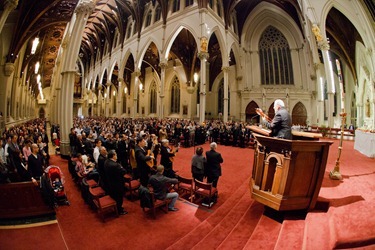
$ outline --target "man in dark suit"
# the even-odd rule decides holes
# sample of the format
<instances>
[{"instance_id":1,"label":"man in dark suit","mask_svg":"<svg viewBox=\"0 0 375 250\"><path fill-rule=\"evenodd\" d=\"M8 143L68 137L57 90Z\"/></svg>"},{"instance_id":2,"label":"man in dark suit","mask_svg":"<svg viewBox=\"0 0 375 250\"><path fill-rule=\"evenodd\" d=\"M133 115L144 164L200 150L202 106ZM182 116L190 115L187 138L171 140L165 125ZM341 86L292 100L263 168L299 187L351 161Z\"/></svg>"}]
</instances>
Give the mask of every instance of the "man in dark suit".
<instances>
[{"instance_id":1,"label":"man in dark suit","mask_svg":"<svg viewBox=\"0 0 375 250\"><path fill-rule=\"evenodd\" d=\"M137 137L136 141L135 150L135 157L136 159L138 172L140 176L140 180L141 184L145 187L147 187L149 178L149 175L151 171L151 168L147 165L147 161L148 161L155 158L152 156L147 156L147 153L145 149L146 142L144 138L142 137Z\"/></svg>"},{"instance_id":2,"label":"man in dark suit","mask_svg":"<svg viewBox=\"0 0 375 250\"><path fill-rule=\"evenodd\" d=\"M108 183L107 189L110 196L116 201L118 213L121 215L124 215L128 213L128 212L124 210L122 206L123 202L123 198L125 190L124 184L125 182L124 175L127 171L120 165L122 164L117 163L117 155L115 151L116 150L110 150L108 153L108 158L105 162L104 167L106 176Z\"/></svg>"},{"instance_id":3,"label":"man in dark suit","mask_svg":"<svg viewBox=\"0 0 375 250\"><path fill-rule=\"evenodd\" d=\"M271 122L267 122L265 118L263 116L263 121L265 122L267 127L272 130L272 132L271 136L273 136L279 138L288 139L292 139L292 135L291 130L292 121L290 115L286 109L283 101L279 99L275 100L274 105L275 115Z\"/></svg>"},{"instance_id":4,"label":"man in dark suit","mask_svg":"<svg viewBox=\"0 0 375 250\"><path fill-rule=\"evenodd\" d=\"M212 184L213 187L217 187L218 180L219 178L222 174L221 169L221 165L219 164L223 163L223 159L220 153L216 151L217 147L217 143L213 142L209 145L211 150L206 152L206 154L207 164L205 170L207 178L207 182Z\"/></svg>"},{"instance_id":5,"label":"man in dark suit","mask_svg":"<svg viewBox=\"0 0 375 250\"><path fill-rule=\"evenodd\" d=\"M108 155L106 148L103 146L101 146L100 150L100 154L98 158L97 170L98 170L100 177L99 185L105 190L107 190L107 186L108 186L107 182L108 182L106 177L105 170L105 162L107 159L107 153Z\"/></svg>"},{"instance_id":6,"label":"man in dark suit","mask_svg":"<svg viewBox=\"0 0 375 250\"><path fill-rule=\"evenodd\" d=\"M31 150L32 154L28 157L28 170L32 177L38 180L43 174L43 164L44 166L43 158L39 153L39 149L38 145L34 143L34 144L31 145Z\"/></svg>"},{"instance_id":7,"label":"man in dark suit","mask_svg":"<svg viewBox=\"0 0 375 250\"><path fill-rule=\"evenodd\" d=\"M160 154L161 154L160 164L164 166L165 170L164 175L171 178L175 178L176 176L175 172L173 169L173 163L171 159L172 158L173 158L178 150L178 148L174 149L176 150L171 150L171 148L169 146L169 142L167 139L163 139L161 142L161 150Z\"/></svg>"}]
</instances>

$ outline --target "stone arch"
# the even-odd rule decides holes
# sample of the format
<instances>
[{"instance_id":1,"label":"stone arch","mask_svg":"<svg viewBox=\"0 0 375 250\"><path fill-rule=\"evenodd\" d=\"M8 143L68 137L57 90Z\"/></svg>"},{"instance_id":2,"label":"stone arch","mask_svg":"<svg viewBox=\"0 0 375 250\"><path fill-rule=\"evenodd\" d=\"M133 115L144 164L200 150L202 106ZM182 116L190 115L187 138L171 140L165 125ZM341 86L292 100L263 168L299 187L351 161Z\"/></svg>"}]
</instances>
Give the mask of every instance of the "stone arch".
<instances>
[{"instance_id":1,"label":"stone arch","mask_svg":"<svg viewBox=\"0 0 375 250\"><path fill-rule=\"evenodd\" d=\"M250 101L247 106L245 111L246 117L246 122L255 123L259 123L260 119L256 112L256 108L259 108L258 104L254 101Z\"/></svg>"},{"instance_id":2,"label":"stone arch","mask_svg":"<svg viewBox=\"0 0 375 250\"><path fill-rule=\"evenodd\" d=\"M293 124L297 124L305 126L307 125L307 110L305 106L300 102L298 102L294 107L292 111L292 122Z\"/></svg>"},{"instance_id":3,"label":"stone arch","mask_svg":"<svg viewBox=\"0 0 375 250\"><path fill-rule=\"evenodd\" d=\"M274 106L274 102L271 102L273 103L269 106L267 114L270 119L274 119L273 118L275 115Z\"/></svg>"}]
</instances>

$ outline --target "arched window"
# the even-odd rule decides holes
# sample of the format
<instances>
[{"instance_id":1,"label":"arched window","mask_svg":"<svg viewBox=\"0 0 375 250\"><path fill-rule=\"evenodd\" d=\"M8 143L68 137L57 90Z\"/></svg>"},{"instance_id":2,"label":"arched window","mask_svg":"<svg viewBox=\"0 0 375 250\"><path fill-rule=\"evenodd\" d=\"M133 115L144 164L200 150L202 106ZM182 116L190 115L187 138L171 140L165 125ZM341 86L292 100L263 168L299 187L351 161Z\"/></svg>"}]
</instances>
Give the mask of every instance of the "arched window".
<instances>
[{"instance_id":1,"label":"arched window","mask_svg":"<svg viewBox=\"0 0 375 250\"><path fill-rule=\"evenodd\" d=\"M180 10L180 0L173 0L172 13L174 13Z\"/></svg>"},{"instance_id":2,"label":"arched window","mask_svg":"<svg viewBox=\"0 0 375 250\"><path fill-rule=\"evenodd\" d=\"M154 80L151 84L150 89L150 99L149 97L150 103L149 112L152 113L156 113L157 111L157 90L155 81Z\"/></svg>"},{"instance_id":3,"label":"arched window","mask_svg":"<svg viewBox=\"0 0 375 250\"><path fill-rule=\"evenodd\" d=\"M180 86L179 79L175 76L172 83L171 90L171 113L179 113L180 111Z\"/></svg>"},{"instance_id":4,"label":"arched window","mask_svg":"<svg viewBox=\"0 0 375 250\"><path fill-rule=\"evenodd\" d=\"M222 113L223 115L224 109L224 79L222 79L219 84L218 93L218 113ZM228 90L228 116L230 112L230 94Z\"/></svg>"},{"instance_id":5,"label":"arched window","mask_svg":"<svg viewBox=\"0 0 375 250\"><path fill-rule=\"evenodd\" d=\"M117 95L114 94L112 98L113 103L113 107L112 108L114 115L117 111Z\"/></svg>"},{"instance_id":6,"label":"arched window","mask_svg":"<svg viewBox=\"0 0 375 250\"><path fill-rule=\"evenodd\" d=\"M289 45L286 39L282 33L274 27L269 26L263 33L260 39L259 44L259 56L261 72L261 83L264 85L290 85L294 84L292 64L291 55Z\"/></svg>"},{"instance_id":7,"label":"arched window","mask_svg":"<svg viewBox=\"0 0 375 250\"><path fill-rule=\"evenodd\" d=\"M158 5L155 10L154 23L160 20L161 16L161 9L160 5Z\"/></svg>"},{"instance_id":8,"label":"arched window","mask_svg":"<svg viewBox=\"0 0 375 250\"><path fill-rule=\"evenodd\" d=\"M147 14L145 26L146 27L150 26L152 18L152 11L150 10Z\"/></svg>"}]
</instances>

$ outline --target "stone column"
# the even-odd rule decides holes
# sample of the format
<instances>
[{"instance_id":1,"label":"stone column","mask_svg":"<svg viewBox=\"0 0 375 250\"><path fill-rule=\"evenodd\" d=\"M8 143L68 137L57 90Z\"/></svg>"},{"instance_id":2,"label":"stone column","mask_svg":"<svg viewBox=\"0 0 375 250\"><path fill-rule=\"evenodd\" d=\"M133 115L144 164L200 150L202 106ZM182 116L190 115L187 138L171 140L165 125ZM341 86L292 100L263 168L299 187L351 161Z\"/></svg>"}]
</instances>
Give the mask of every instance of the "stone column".
<instances>
[{"instance_id":1,"label":"stone column","mask_svg":"<svg viewBox=\"0 0 375 250\"><path fill-rule=\"evenodd\" d=\"M224 76L224 100L223 117L223 121L226 122L228 121L228 103L229 105L228 100L229 102L228 93L229 89L228 88L229 84L229 80L228 76L229 72L229 68L227 65L226 67L222 67L223 72Z\"/></svg>"},{"instance_id":2,"label":"stone column","mask_svg":"<svg viewBox=\"0 0 375 250\"><path fill-rule=\"evenodd\" d=\"M101 116L102 102L102 97L101 93L102 87L101 83L98 87L98 91L97 102L98 102L97 109L97 116Z\"/></svg>"},{"instance_id":3,"label":"stone column","mask_svg":"<svg viewBox=\"0 0 375 250\"><path fill-rule=\"evenodd\" d=\"M10 95L11 97L10 89L12 85L13 79L13 75L15 68L14 64L12 63L6 63L4 66L4 72L3 87L1 87L0 96L0 112L3 112L3 118L5 122L6 122L10 115L10 105L8 105L8 101L10 101Z\"/></svg>"},{"instance_id":4,"label":"stone column","mask_svg":"<svg viewBox=\"0 0 375 250\"><path fill-rule=\"evenodd\" d=\"M161 80L160 89L160 93L159 98L160 96L160 103L159 116L162 120L164 117L164 99L165 95L164 91L165 83L165 72L166 70L167 64L166 60L162 60L159 65L161 69Z\"/></svg>"},{"instance_id":5,"label":"stone column","mask_svg":"<svg viewBox=\"0 0 375 250\"><path fill-rule=\"evenodd\" d=\"M116 109L117 117L121 117L121 116L123 112L123 85L124 79L122 78L118 78L119 86L118 85L117 101L117 105Z\"/></svg>"},{"instance_id":6,"label":"stone column","mask_svg":"<svg viewBox=\"0 0 375 250\"><path fill-rule=\"evenodd\" d=\"M322 41L319 45L320 50L321 49L323 57L324 65L325 72L327 84L328 104L327 110L328 110L327 114L328 118L328 125L329 127L333 127L334 123L333 122L334 100L335 88L335 84L333 71L332 64L329 54L329 51L330 47L327 40L324 41Z\"/></svg>"},{"instance_id":7,"label":"stone column","mask_svg":"<svg viewBox=\"0 0 375 250\"><path fill-rule=\"evenodd\" d=\"M315 111L317 112L317 123L319 124L323 124L324 120L324 97L325 91L324 84L325 86L325 81L321 73L320 67L321 65L319 62L318 64L314 64L314 66L316 73L316 78L317 98L318 103L317 108Z\"/></svg>"},{"instance_id":8,"label":"stone column","mask_svg":"<svg viewBox=\"0 0 375 250\"><path fill-rule=\"evenodd\" d=\"M110 93L111 86L111 82L107 82L106 84L107 88L106 91L107 95L105 99L105 116L108 117L109 117L110 113L109 115L110 103L110 99L111 91Z\"/></svg>"},{"instance_id":9,"label":"stone column","mask_svg":"<svg viewBox=\"0 0 375 250\"><path fill-rule=\"evenodd\" d=\"M0 35L4 26L5 22L7 19L10 13L16 8L18 4L18 0L5 0L4 11L2 13L0 17Z\"/></svg>"},{"instance_id":10,"label":"stone column","mask_svg":"<svg viewBox=\"0 0 375 250\"><path fill-rule=\"evenodd\" d=\"M209 54L205 52L202 52L198 54L199 59L201 60L200 67L200 105L199 110L200 108L199 115L199 119L200 123L203 123L205 120L206 99L206 63L207 59L209 56Z\"/></svg>"},{"instance_id":11,"label":"stone column","mask_svg":"<svg viewBox=\"0 0 375 250\"><path fill-rule=\"evenodd\" d=\"M73 29L72 27L71 33L66 33L66 51L63 51L63 60L64 64L62 68L61 87L61 99L63 102L59 106L62 119L59 121L61 136L61 155L66 157L70 155L69 137L70 129L73 125L73 88L76 72L75 66L82 39L82 35L89 15L91 14L95 7L96 1L86 0L82 0L77 6L72 21L74 20Z\"/></svg>"},{"instance_id":12,"label":"stone column","mask_svg":"<svg viewBox=\"0 0 375 250\"><path fill-rule=\"evenodd\" d=\"M136 118L137 110L137 105L139 89L139 77L141 74L139 70L138 70L134 72L135 80L135 82L133 90L133 111L132 118L134 119ZM139 113L139 110L138 111Z\"/></svg>"},{"instance_id":13,"label":"stone column","mask_svg":"<svg viewBox=\"0 0 375 250\"><path fill-rule=\"evenodd\" d=\"M54 118L53 122L56 124L59 124L59 121L62 121L58 118L60 117L60 113L59 104L61 100L59 99L61 96L60 92L62 88L58 87L56 88L55 89L54 95L53 110L54 110L53 113Z\"/></svg>"}]
</instances>

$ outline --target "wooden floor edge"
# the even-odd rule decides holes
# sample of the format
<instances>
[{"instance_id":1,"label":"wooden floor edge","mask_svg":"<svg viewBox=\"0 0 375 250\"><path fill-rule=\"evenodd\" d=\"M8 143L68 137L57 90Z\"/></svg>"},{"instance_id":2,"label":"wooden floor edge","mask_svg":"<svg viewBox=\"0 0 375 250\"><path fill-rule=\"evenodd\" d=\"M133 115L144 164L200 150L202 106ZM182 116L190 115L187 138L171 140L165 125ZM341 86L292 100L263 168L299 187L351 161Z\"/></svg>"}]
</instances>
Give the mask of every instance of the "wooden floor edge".
<instances>
[{"instance_id":1,"label":"wooden floor edge","mask_svg":"<svg viewBox=\"0 0 375 250\"><path fill-rule=\"evenodd\" d=\"M57 220L50 220L50 221L34 223L18 225L12 225L0 226L0 230L5 229L16 229L29 228L48 225L55 224L59 223L58 222Z\"/></svg>"}]
</instances>

